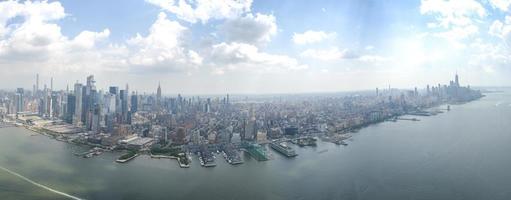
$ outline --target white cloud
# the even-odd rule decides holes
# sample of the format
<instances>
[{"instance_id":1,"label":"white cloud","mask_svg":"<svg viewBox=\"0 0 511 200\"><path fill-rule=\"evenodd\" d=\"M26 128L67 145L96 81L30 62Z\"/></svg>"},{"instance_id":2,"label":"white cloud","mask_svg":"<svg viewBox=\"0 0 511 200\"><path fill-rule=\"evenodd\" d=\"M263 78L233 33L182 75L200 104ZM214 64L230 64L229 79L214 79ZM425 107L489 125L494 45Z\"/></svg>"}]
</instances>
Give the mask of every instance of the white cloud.
<instances>
[{"instance_id":1,"label":"white cloud","mask_svg":"<svg viewBox=\"0 0 511 200\"><path fill-rule=\"evenodd\" d=\"M54 22L66 16L64 9L59 2L28 2L21 3L12 1L0 2L0 10L7 9L11 12L0 13L0 22L4 31L0 41L0 70L12 73L30 71L50 71L54 73L60 73L72 71L79 71L91 73L112 71L129 73L134 72L163 72L186 71L197 68L202 62L202 57L195 51L185 48L182 38L187 28L174 21L168 20L165 14L161 13L151 27L147 36L138 35L120 44L111 44L109 40L110 30L105 28L102 32L83 31L73 38L68 38L62 34L61 27ZM10 20L16 17L22 17L14 21Z\"/></svg>"},{"instance_id":2,"label":"white cloud","mask_svg":"<svg viewBox=\"0 0 511 200\"><path fill-rule=\"evenodd\" d=\"M465 48L466 46L465 42L476 37L479 33L479 23L481 23L481 19L485 18L488 15L487 12L480 2L473 0L453 0L449 1L439 0L421 0L420 12L424 15L431 15L435 17L434 22L427 23L427 27L436 31L430 34L431 35L444 39L457 48Z\"/></svg>"},{"instance_id":3,"label":"white cloud","mask_svg":"<svg viewBox=\"0 0 511 200\"><path fill-rule=\"evenodd\" d=\"M193 23L200 21L204 23L211 19L229 19L237 17L241 15L250 11L252 3L252 0L225 0L221 1L213 0L145 0L147 2L160 7L168 12L173 13L179 18L186 21Z\"/></svg>"},{"instance_id":4,"label":"white cloud","mask_svg":"<svg viewBox=\"0 0 511 200\"><path fill-rule=\"evenodd\" d=\"M309 30L303 33L294 33L292 39L292 40L295 44L302 45L316 43L318 43L328 39L332 39L336 37L336 33L334 32L330 32L330 33L322 31L317 31Z\"/></svg>"},{"instance_id":5,"label":"white cloud","mask_svg":"<svg viewBox=\"0 0 511 200\"><path fill-rule=\"evenodd\" d=\"M300 55L305 58L309 58L318 60L323 61L337 61L345 59L367 63L380 64L384 62L390 61L392 60L384 56L374 55L359 55L347 49L342 50L342 51L335 47L327 49L308 49L302 52Z\"/></svg>"},{"instance_id":6,"label":"white cloud","mask_svg":"<svg viewBox=\"0 0 511 200\"><path fill-rule=\"evenodd\" d=\"M511 20L509 20L509 15L507 18L506 16L506 20L504 23L499 20L495 20L492 24L489 29L489 34L500 38L509 45L511 46Z\"/></svg>"},{"instance_id":7,"label":"white cloud","mask_svg":"<svg viewBox=\"0 0 511 200\"><path fill-rule=\"evenodd\" d=\"M434 35L445 39L458 48L462 48L466 46L463 42L463 41L471 37L475 36L479 33L479 29L478 26L473 25L470 25L466 26L460 26L454 27L449 30L442 32L432 34Z\"/></svg>"},{"instance_id":8,"label":"white cloud","mask_svg":"<svg viewBox=\"0 0 511 200\"><path fill-rule=\"evenodd\" d=\"M135 37L128 40L128 45L133 51L129 59L128 58L129 64L137 66L147 66L141 69L145 72L152 72L152 70L161 71L178 71L185 70L191 67L194 68L202 62L202 58L193 50L187 50L183 45L183 36L187 28L178 23L179 22L169 20L164 13L160 13L157 20L155 22L151 27L148 35L144 37L139 34Z\"/></svg>"},{"instance_id":9,"label":"white cloud","mask_svg":"<svg viewBox=\"0 0 511 200\"><path fill-rule=\"evenodd\" d=\"M79 52L78 48L82 49L84 48L89 49L95 46L96 42L109 36L109 30L107 29L99 33L88 31L81 32L78 36L71 40L62 35L60 26L51 22L60 19L66 16L64 9L59 2L53 2L49 3L45 1L39 2L33 2L27 1L23 3L15 1L0 2L0 30L3 30L0 40L0 63L26 63L11 70L23 70L30 67L30 65L44 66L51 62L65 59L77 54L88 54L88 52ZM6 24L9 20L20 16L20 20ZM52 68L63 68L60 66L66 63L58 63L58 65L51 65Z\"/></svg>"},{"instance_id":10,"label":"white cloud","mask_svg":"<svg viewBox=\"0 0 511 200\"><path fill-rule=\"evenodd\" d=\"M357 59L363 62L378 63L386 62L387 61L391 61L391 59L389 58L377 55L365 55L361 56Z\"/></svg>"},{"instance_id":11,"label":"white cloud","mask_svg":"<svg viewBox=\"0 0 511 200\"><path fill-rule=\"evenodd\" d=\"M76 47L80 48L89 49L94 47L98 41L100 41L104 40L108 38L110 34L110 30L109 29L105 29L101 32L83 31L72 40L72 42Z\"/></svg>"},{"instance_id":12,"label":"white cloud","mask_svg":"<svg viewBox=\"0 0 511 200\"><path fill-rule=\"evenodd\" d=\"M346 49L342 50L342 51L335 47L328 49L308 49L304 51L300 54L302 57L315 59L325 61L333 61L343 59L349 59L358 58L358 56L352 52Z\"/></svg>"},{"instance_id":13,"label":"white cloud","mask_svg":"<svg viewBox=\"0 0 511 200\"><path fill-rule=\"evenodd\" d=\"M157 73L184 72L191 73L191 70L197 69L202 63L203 58L198 53L193 50L186 48L184 42L184 37L188 29L177 22L169 20L164 13L160 13L157 19L151 27L147 36L142 36L139 34L127 41L127 46L130 53L125 56L129 56L126 60L126 65L129 69L130 72L143 73Z\"/></svg>"},{"instance_id":14,"label":"white cloud","mask_svg":"<svg viewBox=\"0 0 511 200\"><path fill-rule=\"evenodd\" d=\"M492 24L489 29L489 34L494 36L501 37L502 35L502 30L504 26L504 24L499 20L495 20Z\"/></svg>"},{"instance_id":15,"label":"white cloud","mask_svg":"<svg viewBox=\"0 0 511 200\"><path fill-rule=\"evenodd\" d=\"M234 42L240 42L254 44L263 44L269 42L271 39L271 37L277 34L277 29L276 20L273 15L266 15L258 13L255 16L251 14L247 14L246 16L238 18L228 20L223 24L219 28L222 33L226 36L227 41Z\"/></svg>"},{"instance_id":16,"label":"white cloud","mask_svg":"<svg viewBox=\"0 0 511 200\"><path fill-rule=\"evenodd\" d=\"M420 10L421 14L431 14L436 15L437 24L445 28L448 28L452 26L466 26L472 24L473 21L472 18L475 17L481 18L487 15L486 11L482 5L478 2L474 0L452 0L448 1L442 0L422 0L421 3Z\"/></svg>"},{"instance_id":17,"label":"white cloud","mask_svg":"<svg viewBox=\"0 0 511 200\"><path fill-rule=\"evenodd\" d=\"M365 50L370 51L375 49L375 47L371 45L369 45L365 47Z\"/></svg>"},{"instance_id":18,"label":"white cloud","mask_svg":"<svg viewBox=\"0 0 511 200\"><path fill-rule=\"evenodd\" d=\"M468 59L468 66L474 68L473 70L481 71L487 74L498 74L507 69L511 63L511 57L508 55L511 55L510 49L501 43L496 44L492 44L484 42L480 39L479 39L472 44L471 43L472 55Z\"/></svg>"},{"instance_id":19,"label":"white cloud","mask_svg":"<svg viewBox=\"0 0 511 200\"><path fill-rule=\"evenodd\" d=\"M304 69L308 66L299 64L296 59L283 55L277 55L261 52L259 50L256 46L249 44L232 42L234 43L221 43L213 45L210 55L210 60L217 68L213 71L217 74L223 74L227 70L251 70L261 72L279 72L283 71Z\"/></svg>"},{"instance_id":20,"label":"white cloud","mask_svg":"<svg viewBox=\"0 0 511 200\"><path fill-rule=\"evenodd\" d=\"M511 0L489 0L490 4L495 8L497 8L501 10L506 12L510 10L509 9L511 4Z\"/></svg>"}]
</instances>

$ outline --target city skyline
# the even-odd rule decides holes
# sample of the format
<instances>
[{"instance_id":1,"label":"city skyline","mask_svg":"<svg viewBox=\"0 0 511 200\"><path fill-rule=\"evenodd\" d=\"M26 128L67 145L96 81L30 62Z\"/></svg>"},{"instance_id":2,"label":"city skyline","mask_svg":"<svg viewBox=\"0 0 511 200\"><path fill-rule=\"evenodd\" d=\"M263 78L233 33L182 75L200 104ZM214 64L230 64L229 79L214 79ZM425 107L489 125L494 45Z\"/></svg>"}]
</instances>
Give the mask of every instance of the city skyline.
<instances>
[{"instance_id":1,"label":"city skyline","mask_svg":"<svg viewBox=\"0 0 511 200\"><path fill-rule=\"evenodd\" d=\"M376 88L377 92L379 89L383 90L387 89L408 90L417 90L426 91L429 86L444 85L440 83L429 83L425 85L409 85L405 87L392 87L391 85L387 85L382 87L374 87L370 89L353 90L337 91L316 91L294 92L280 92L252 93L248 92L242 93L232 93L228 92L224 93L206 93L200 94L196 93L178 92L166 92L162 89L160 80L152 91L146 91L130 90L130 95L134 94L141 95L154 95L162 97L177 96L177 95L196 96L222 96L227 94L236 95L281 95L304 94L324 94L345 93L368 92L372 92ZM73 84L69 84L65 86L60 89L58 87L54 90L53 81L53 77L49 77L50 83L50 87L48 84L44 83L41 84L39 74L36 74L34 83L31 88L18 87L14 88L2 89L0 87L0 91L12 91L16 90L21 89L29 91L44 91L47 89L50 91L56 92L60 91L69 92L74 91L73 88L77 84L82 85L84 81L76 80ZM106 93L112 90L112 87L116 87L118 91L120 84L116 84L112 85L98 86L96 91L106 92ZM456 82L459 86L458 77L457 71L454 75L456 78ZM482 88L489 87L491 86L474 86L469 84L469 85L478 88ZM126 82L125 86L127 87L131 84L127 83ZM509 87L507 86L492 86L495 87ZM95 75L91 75L86 76L88 77L92 76L94 78ZM96 88L96 81L93 82ZM84 79L86 82L89 80ZM447 80L442 82L445 83Z\"/></svg>"},{"instance_id":2,"label":"city skyline","mask_svg":"<svg viewBox=\"0 0 511 200\"><path fill-rule=\"evenodd\" d=\"M511 157L507 156L511 148L511 0L141 0L0 0L0 199L212 199L282 200L303 199L465 199L511 199Z\"/></svg>"},{"instance_id":3,"label":"city skyline","mask_svg":"<svg viewBox=\"0 0 511 200\"><path fill-rule=\"evenodd\" d=\"M11 10L0 14L0 55L1 89L32 88L36 72L40 75L40 88L46 83L50 87L50 77L54 77L55 90L64 89L78 81L83 82L82 77L92 74L99 80L98 87L132 85L131 91L152 93L160 81L165 94L244 94L329 92L367 90L379 87L406 88L444 82L456 71L475 86L510 86L509 49L511 20L508 1L453 1L447 2L434 0L412 1L390 4L378 1L319 1L313 5L300 1L263 2L250 0L217 2L200 1L183 3L192 7L173 5L173 1L127 1L121 5L114 1L75 2L77 1L8 1L0 2L0 10ZM299 14L304 16L301 22L294 20Z\"/></svg>"}]
</instances>

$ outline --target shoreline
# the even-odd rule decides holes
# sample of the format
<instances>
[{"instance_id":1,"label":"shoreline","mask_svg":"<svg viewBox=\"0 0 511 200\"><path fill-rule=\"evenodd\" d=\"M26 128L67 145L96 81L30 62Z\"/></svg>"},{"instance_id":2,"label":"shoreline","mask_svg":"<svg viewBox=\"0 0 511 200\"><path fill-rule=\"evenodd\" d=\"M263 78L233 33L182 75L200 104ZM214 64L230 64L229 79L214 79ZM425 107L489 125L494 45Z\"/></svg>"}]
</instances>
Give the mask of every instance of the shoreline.
<instances>
[{"instance_id":1,"label":"shoreline","mask_svg":"<svg viewBox=\"0 0 511 200\"><path fill-rule=\"evenodd\" d=\"M322 133L315 136L326 142L338 144L348 145L343 141L351 137L351 135L367 127L379 124L385 122L396 122L400 117L408 115L426 117L438 115L445 112L438 112L439 110L447 110L439 108L442 106L461 105L476 101L481 99L486 96L484 94L483 96L469 101L459 102L443 102L427 107L404 113L385 117L380 120L372 122L368 122L338 131L329 136ZM14 125L13 127L25 128L25 129L48 137L52 139L74 145L93 148L98 147L107 150L114 150L102 145L78 142L73 141L74 139L70 138L64 134L53 132L51 130L47 130L41 127L37 127L25 124L18 125L16 122L2 122L4 123ZM189 168L191 164L191 160L188 155L187 157L189 164L183 164L179 158L180 157L161 155L154 155L149 153L150 158L155 159L175 159L181 168ZM121 163L125 163L135 158L141 154L137 151L135 155L125 159L117 159L116 162ZM421 120L406 120L415 122ZM349 135L349 137L343 137L343 135ZM432 109L437 109L433 111ZM334 138L339 137L341 138Z\"/></svg>"}]
</instances>

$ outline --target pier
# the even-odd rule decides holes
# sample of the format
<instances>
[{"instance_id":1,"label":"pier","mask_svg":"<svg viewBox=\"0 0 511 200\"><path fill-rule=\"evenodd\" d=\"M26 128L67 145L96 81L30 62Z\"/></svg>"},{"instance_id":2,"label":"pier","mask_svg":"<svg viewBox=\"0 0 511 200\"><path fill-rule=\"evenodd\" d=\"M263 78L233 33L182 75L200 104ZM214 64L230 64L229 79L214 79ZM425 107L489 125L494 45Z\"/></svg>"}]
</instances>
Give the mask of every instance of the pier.
<instances>
[{"instance_id":1,"label":"pier","mask_svg":"<svg viewBox=\"0 0 511 200\"><path fill-rule=\"evenodd\" d=\"M421 121L419 119L415 118L410 118L398 117L397 120L401 120L414 121Z\"/></svg>"},{"instance_id":2,"label":"pier","mask_svg":"<svg viewBox=\"0 0 511 200\"><path fill-rule=\"evenodd\" d=\"M266 151L261 145L255 144L247 144L245 148L246 152L248 152L252 157L258 161L265 161L269 160L269 157Z\"/></svg>"},{"instance_id":3,"label":"pier","mask_svg":"<svg viewBox=\"0 0 511 200\"><path fill-rule=\"evenodd\" d=\"M120 163L124 163L129 161L133 159L139 155L135 153L128 153L124 155L123 155L116 160L116 162Z\"/></svg>"}]
</instances>

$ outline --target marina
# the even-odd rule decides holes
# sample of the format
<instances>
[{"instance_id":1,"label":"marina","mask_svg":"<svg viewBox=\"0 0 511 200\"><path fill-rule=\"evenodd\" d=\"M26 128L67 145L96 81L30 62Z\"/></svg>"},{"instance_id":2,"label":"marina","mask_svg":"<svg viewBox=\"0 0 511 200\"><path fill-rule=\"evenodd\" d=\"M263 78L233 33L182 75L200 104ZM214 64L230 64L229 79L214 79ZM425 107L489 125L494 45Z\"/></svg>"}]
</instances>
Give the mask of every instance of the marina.
<instances>
[{"instance_id":1,"label":"marina","mask_svg":"<svg viewBox=\"0 0 511 200\"><path fill-rule=\"evenodd\" d=\"M234 147L231 145L226 145L228 146L224 148L223 153L222 153L224 158L229 164L234 165L242 164L243 162L242 158L241 158L239 150L238 150Z\"/></svg>"},{"instance_id":2,"label":"marina","mask_svg":"<svg viewBox=\"0 0 511 200\"><path fill-rule=\"evenodd\" d=\"M208 150L203 148L204 149L200 149L202 150L198 152L198 158L201 165L201 166L206 167L215 167L216 165L215 158L216 160L216 158L212 152Z\"/></svg>"}]
</instances>

